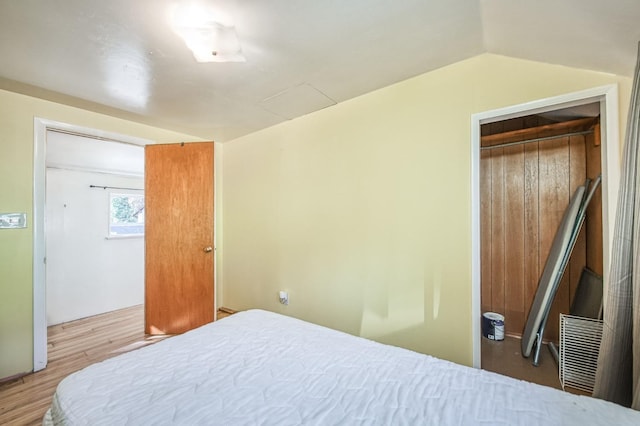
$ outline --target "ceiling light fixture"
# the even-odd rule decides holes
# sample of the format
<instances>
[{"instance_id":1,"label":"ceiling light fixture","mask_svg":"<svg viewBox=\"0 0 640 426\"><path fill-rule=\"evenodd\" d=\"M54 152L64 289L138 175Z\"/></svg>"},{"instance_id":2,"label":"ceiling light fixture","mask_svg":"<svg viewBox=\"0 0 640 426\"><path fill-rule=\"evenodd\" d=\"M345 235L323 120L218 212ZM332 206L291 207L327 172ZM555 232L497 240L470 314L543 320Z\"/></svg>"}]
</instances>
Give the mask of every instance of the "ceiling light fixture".
<instances>
[{"instance_id":1,"label":"ceiling light fixture","mask_svg":"<svg viewBox=\"0 0 640 426\"><path fill-rule=\"evenodd\" d=\"M235 28L230 18L222 12L209 7L192 2L180 2L172 7L169 13L172 30L182 38L198 62L245 62L246 60L242 53L241 48Z\"/></svg>"}]
</instances>

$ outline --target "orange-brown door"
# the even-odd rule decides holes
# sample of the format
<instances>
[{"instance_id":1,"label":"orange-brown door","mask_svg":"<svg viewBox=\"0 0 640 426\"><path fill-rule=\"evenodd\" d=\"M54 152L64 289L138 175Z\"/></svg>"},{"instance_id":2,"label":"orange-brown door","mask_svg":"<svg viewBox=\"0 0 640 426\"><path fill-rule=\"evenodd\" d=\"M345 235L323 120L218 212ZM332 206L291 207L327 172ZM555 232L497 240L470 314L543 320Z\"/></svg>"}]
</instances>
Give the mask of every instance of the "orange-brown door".
<instances>
[{"instance_id":1,"label":"orange-brown door","mask_svg":"<svg viewBox=\"0 0 640 426\"><path fill-rule=\"evenodd\" d=\"M214 320L214 144L210 142L198 143L150 145L145 148L145 332L149 334L175 334L184 332Z\"/></svg>"}]
</instances>

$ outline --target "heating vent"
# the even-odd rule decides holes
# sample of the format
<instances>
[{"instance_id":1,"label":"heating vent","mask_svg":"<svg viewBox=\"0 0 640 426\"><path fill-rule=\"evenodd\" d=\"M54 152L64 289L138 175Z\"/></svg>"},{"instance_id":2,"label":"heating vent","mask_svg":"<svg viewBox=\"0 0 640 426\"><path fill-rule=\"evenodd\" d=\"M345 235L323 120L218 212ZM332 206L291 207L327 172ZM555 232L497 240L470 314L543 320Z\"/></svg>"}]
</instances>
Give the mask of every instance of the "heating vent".
<instances>
[{"instance_id":1,"label":"heating vent","mask_svg":"<svg viewBox=\"0 0 640 426\"><path fill-rule=\"evenodd\" d=\"M602 335L603 324L601 320L562 314L560 314L560 365L559 374L562 387L566 386L592 393L594 387L598 356Z\"/></svg>"}]
</instances>

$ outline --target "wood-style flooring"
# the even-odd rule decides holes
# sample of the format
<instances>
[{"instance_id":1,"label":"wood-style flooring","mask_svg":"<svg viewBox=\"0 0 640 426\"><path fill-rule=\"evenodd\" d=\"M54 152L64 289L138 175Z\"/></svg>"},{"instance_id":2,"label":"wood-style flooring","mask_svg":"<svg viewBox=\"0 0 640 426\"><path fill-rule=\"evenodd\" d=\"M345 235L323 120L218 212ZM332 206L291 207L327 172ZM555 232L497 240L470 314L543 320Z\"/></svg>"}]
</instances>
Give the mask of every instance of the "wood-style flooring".
<instances>
[{"instance_id":1,"label":"wood-style flooring","mask_svg":"<svg viewBox=\"0 0 640 426\"><path fill-rule=\"evenodd\" d=\"M481 350L481 368L490 371L534 383L551 387L558 389L563 389L559 377L558 365L553 358L546 344L541 348L539 365L536 367L531 364L533 355L529 358L522 357L521 352L521 340L515 337L505 336L504 341L493 341L482 337ZM576 394L585 395L591 395L589 393L569 387L565 387L565 391Z\"/></svg>"},{"instance_id":2,"label":"wood-style flooring","mask_svg":"<svg viewBox=\"0 0 640 426\"><path fill-rule=\"evenodd\" d=\"M530 382L561 389L561 385L558 373L558 367L551 355L546 345L541 349L539 367L532 366L532 358L524 358L521 354L521 340L517 338L506 335L504 341L493 341L483 337L481 345L481 363L483 369Z\"/></svg>"},{"instance_id":3,"label":"wood-style flooring","mask_svg":"<svg viewBox=\"0 0 640 426\"><path fill-rule=\"evenodd\" d=\"M43 417L51 402L52 397L59 382L68 375L96 362L157 342L164 337L144 335L144 307L140 305L124 309L70 322L48 327L48 364L46 369L0 384L0 425L41 425ZM222 309L217 316L221 318L230 314L229 310Z\"/></svg>"}]
</instances>

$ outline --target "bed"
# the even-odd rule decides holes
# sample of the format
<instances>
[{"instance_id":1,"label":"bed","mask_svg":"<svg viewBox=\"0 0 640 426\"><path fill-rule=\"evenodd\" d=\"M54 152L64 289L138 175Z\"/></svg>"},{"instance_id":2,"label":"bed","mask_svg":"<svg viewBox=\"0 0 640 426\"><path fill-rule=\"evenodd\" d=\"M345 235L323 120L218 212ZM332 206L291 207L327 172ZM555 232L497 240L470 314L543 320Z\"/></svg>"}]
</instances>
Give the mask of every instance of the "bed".
<instances>
[{"instance_id":1,"label":"bed","mask_svg":"<svg viewBox=\"0 0 640 426\"><path fill-rule=\"evenodd\" d=\"M324 425L381 424L388 425L572 425L640 425L640 413L605 401L571 394L364 339L281 315L260 310L242 312L183 334L90 366L67 377L59 384L43 423L71 425L197 425L296 425L301 424Z\"/></svg>"}]
</instances>

